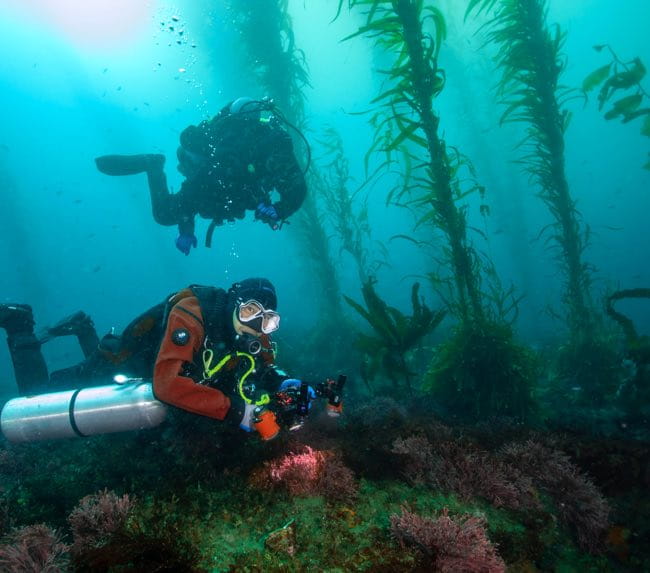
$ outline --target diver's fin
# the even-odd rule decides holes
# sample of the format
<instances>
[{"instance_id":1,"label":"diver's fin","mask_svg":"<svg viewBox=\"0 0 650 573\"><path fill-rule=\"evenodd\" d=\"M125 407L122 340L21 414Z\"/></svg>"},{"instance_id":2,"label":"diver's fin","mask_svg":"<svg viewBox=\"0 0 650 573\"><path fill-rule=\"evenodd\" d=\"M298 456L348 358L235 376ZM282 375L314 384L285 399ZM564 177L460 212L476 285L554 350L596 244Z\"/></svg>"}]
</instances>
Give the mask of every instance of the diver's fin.
<instances>
[{"instance_id":1,"label":"diver's fin","mask_svg":"<svg viewBox=\"0 0 650 573\"><path fill-rule=\"evenodd\" d=\"M114 176L120 176L131 175L156 170L163 168L165 161L164 155L158 154L140 154L138 155L106 155L95 158L97 169L104 174Z\"/></svg>"}]
</instances>

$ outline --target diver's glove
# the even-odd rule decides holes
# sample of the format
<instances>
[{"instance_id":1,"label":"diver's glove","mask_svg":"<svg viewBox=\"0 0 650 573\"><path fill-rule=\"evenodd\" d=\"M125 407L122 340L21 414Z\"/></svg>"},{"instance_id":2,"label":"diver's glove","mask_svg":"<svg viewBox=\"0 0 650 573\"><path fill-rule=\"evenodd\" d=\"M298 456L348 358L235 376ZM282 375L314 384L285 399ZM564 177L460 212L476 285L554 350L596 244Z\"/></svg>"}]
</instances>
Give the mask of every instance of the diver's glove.
<instances>
[{"instance_id":1,"label":"diver's glove","mask_svg":"<svg viewBox=\"0 0 650 573\"><path fill-rule=\"evenodd\" d=\"M240 420L239 427L243 430L248 432L252 432L255 430L254 426L256 419L256 413L255 411L257 407L251 403L245 403L244 408L242 419Z\"/></svg>"},{"instance_id":2,"label":"diver's glove","mask_svg":"<svg viewBox=\"0 0 650 573\"><path fill-rule=\"evenodd\" d=\"M198 242L196 236L192 233L189 234L185 233L180 233L175 242L177 249L188 256L192 247L196 248Z\"/></svg>"},{"instance_id":3,"label":"diver's glove","mask_svg":"<svg viewBox=\"0 0 650 573\"><path fill-rule=\"evenodd\" d=\"M280 227L279 223L280 219L279 215L274 205L270 205L263 202L258 204L255 213L255 219L260 220L264 223L268 224L273 230L278 230Z\"/></svg>"}]
</instances>

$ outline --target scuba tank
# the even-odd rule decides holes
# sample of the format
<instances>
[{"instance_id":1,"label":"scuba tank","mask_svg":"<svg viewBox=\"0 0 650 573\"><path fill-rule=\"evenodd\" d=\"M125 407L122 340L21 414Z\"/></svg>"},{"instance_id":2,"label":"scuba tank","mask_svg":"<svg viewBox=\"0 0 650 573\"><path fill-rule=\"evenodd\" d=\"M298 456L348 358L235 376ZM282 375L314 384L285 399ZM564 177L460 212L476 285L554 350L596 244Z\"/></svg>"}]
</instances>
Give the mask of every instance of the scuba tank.
<instances>
[{"instance_id":1,"label":"scuba tank","mask_svg":"<svg viewBox=\"0 0 650 573\"><path fill-rule=\"evenodd\" d=\"M83 437L101 434L152 428L162 423L166 416L167 407L155 398L151 383L135 379L123 384L106 385L17 398L8 401L4 406L0 415L0 425L2 432L7 440L13 443L73 437Z\"/></svg>"}]
</instances>

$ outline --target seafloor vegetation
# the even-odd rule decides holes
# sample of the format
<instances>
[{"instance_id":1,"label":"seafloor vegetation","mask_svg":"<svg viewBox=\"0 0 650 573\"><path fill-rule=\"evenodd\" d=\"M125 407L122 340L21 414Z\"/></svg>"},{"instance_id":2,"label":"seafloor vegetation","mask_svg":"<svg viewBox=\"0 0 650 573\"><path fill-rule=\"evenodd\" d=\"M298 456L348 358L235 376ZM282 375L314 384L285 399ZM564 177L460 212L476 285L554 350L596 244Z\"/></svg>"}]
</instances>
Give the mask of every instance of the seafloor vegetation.
<instances>
[{"instance_id":1,"label":"seafloor vegetation","mask_svg":"<svg viewBox=\"0 0 650 573\"><path fill-rule=\"evenodd\" d=\"M45 444L3 445L0 451L0 527L6 537L0 549L1 571L505 571L642 571L648 568L648 448L619 438L602 439L566 432L540 431L495 418L473 426L446 425L430 414L431 404L378 399L353 402L340 422L316 412L303 430L266 445L191 415L177 414L159 430Z\"/></svg>"}]
</instances>

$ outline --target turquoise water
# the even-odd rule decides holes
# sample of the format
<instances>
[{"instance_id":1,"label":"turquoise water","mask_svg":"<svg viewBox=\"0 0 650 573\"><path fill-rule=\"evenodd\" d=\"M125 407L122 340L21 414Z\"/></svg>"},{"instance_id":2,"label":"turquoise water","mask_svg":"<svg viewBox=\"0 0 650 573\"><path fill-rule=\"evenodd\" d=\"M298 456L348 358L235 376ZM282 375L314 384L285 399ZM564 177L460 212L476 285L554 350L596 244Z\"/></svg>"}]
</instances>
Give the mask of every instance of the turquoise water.
<instances>
[{"instance_id":1,"label":"turquoise water","mask_svg":"<svg viewBox=\"0 0 650 573\"><path fill-rule=\"evenodd\" d=\"M152 220L144 175L114 180L95 171L93 157L107 153L159 152L166 154L168 179L175 190L182 180L174 167L179 132L187 125L213 116L226 102L244 93L259 98L266 92L244 69L245 47L233 26L227 2L15 2L5 0L0 6L2 132L0 154L2 185L1 300L28 302L33 306L38 324L45 325L81 308L93 315L100 333L124 326L135 313L186 283L199 282L223 286L250 274L267 276L278 285L285 330L317 318L317 312L294 311L288 301L319 296L307 259L301 254L296 224L276 233L250 219L217 230L212 250L200 246L187 258L174 249L175 229L158 226ZM441 53L441 63L447 71L447 87L436 102L446 139L470 157L486 190L492 215L484 222L475 203L469 206L469 221L488 234L489 244L478 244L490 252L504 282L512 282L526 298L521 310L521 334L533 343L552 337L557 326L542 313L548 305L559 310L560 280L552 256L536 238L549 216L513 160L518 129L497 125L501 109L495 104L493 67L471 25L463 25L461 3L440 3L448 22L448 39ZM584 258L597 268L597 288L633 288L650 284L646 223L650 205L649 173L641 169L649 146L636 125L604 122L593 100L584 107L579 100L568 103L575 116L566 137L567 170L572 194L594 237ZM340 42L359 24L359 17L345 13L332 24L337 2L289 2L297 46L304 51L312 86L304 90L307 133L318 161L318 140L327 125L339 129L356 184L364 179L363 157L372 136L365 115L350 115L367 109L378 88L377 62L370 44L362 39ZM649 8L642 0L619 3L597 0L550 3L549 22L558 22L567 32L565 85L580 86L585 76L606 60L591 45L609 42L625 60L637 56L650 63L644 25ZM373 238L388 248L387 264L378 272L379 290L393 305L408 310L410 276L429 271L428 257L411 244L388 240L394 235L412 233L412 218L402 209L385 206L386 193L375 185L369 200ZM359 286L352 262L342 255L339 268L342 292L359 299ZM54 367L76 358L76 347L59 340L46 349ZM11 369L5 349L0 348L4 392L12 392ZM632 305L639 327L650 325L648 305ZM427 287L423 292L432 306L439 300ZM197 234L201 240L208 222L200 221ZM331 251L339 252L335 237Z\"/></svg>"}]
</instances>

